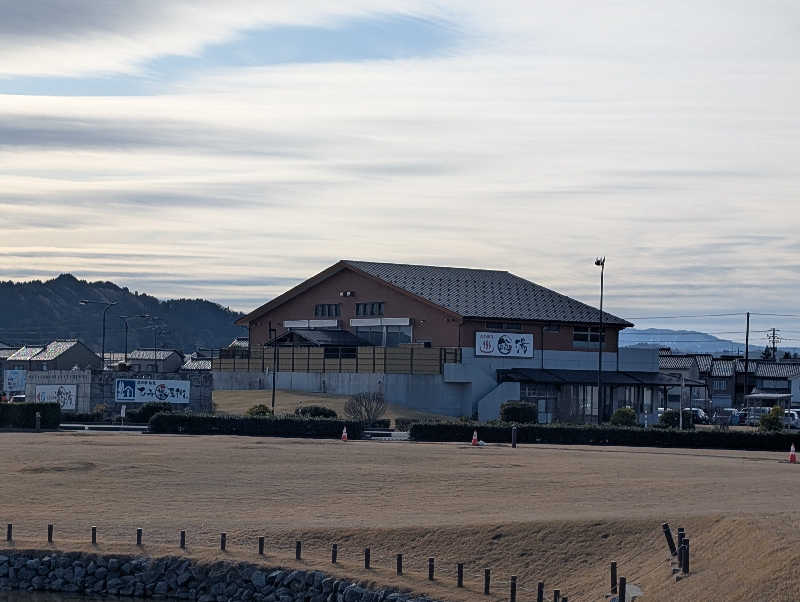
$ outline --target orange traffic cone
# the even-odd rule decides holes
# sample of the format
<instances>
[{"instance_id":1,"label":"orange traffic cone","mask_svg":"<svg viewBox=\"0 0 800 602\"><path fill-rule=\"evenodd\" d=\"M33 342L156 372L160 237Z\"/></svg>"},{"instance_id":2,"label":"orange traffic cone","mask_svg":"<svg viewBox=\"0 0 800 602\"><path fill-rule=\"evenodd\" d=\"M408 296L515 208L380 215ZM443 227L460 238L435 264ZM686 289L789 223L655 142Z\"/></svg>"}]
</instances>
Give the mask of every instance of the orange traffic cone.
<instances>
[{"instance_id":1,"label":"orange traffic cone","mask_svg":"<svg viewBox=\"0 0 800 602\"><path fill-rule=\"evenodd\" d=\"M474 430L471 443L472 446L479 446L477 434L477 430Z\"/></svg>"},{"instance_id":2,"label":"orange traffic cone","mask_svg":"<svg viewBox=\"0 0 800 602\"><path fill-rule=\"evenodd\" d=\"M789 458L789 463L796 464L797 462L797 458L796 454L795 445L791 443Z\"/></svg>"},{"instance_id":3,"label":"orange traffic cone","mask_svg":"<svg viewBox=\"0 0 800 602\"><path fill-rule=\"evenodd\" d=\"M342 441L346 442L348 439L346 428L345 426L343 429L343 432L341 438Z\"/></svg>"}]
</instances>

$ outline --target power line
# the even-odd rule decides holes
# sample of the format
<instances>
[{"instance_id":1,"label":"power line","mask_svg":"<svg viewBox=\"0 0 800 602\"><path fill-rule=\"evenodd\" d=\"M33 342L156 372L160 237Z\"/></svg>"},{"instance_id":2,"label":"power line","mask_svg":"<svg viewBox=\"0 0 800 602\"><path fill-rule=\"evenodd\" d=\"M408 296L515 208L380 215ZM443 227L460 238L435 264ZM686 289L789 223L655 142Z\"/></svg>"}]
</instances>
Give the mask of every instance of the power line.
<instances>
[{"instance_id":1,"label":"power line","mask_svg":"<svg viewBox=\"0 0 800 602\"><path fill-rule=\"evenodd\" d=\"M739 316L744 316L747 312L738 312L734 313L707 314L689 315L665 316L630 317L629 320L640 320L663 319L680 319L693 318L716 317ZM755 315L771 315L769 314L752 314Z\"/></svg>"}]
</instances>

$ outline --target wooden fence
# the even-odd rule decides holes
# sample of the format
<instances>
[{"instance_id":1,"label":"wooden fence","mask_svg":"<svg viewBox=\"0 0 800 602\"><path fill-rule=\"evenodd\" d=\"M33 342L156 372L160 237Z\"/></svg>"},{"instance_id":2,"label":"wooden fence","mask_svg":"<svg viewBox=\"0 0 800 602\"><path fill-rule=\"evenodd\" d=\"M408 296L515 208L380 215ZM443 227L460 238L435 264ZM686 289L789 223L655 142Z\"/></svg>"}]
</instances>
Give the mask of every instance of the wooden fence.
<instances>
[{"instance_id":1,"label":"wooden fence","mask_svg":"<svg viewBox=\"0 0 800 602\"><path fill-rule=\"evenodd\" d=\"M212 359L212 371L272 371L275 364L279 372L307 372L392 373L415 374L442 374L444 363L461 363L461 348L389 347L310 347L278 346L252 348L249 353L240 351L232 357L226 357L224 350L220 350L220 356Z\"/></svg>"}]
</instances>

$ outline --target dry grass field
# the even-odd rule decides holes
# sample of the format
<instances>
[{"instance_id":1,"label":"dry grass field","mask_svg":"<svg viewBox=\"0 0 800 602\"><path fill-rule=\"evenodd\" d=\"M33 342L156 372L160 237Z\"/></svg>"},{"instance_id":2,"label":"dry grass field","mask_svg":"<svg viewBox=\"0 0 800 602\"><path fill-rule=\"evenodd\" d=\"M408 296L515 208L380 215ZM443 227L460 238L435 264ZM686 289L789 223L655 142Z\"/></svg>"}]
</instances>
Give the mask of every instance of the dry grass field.
<instances>
[{"instance_id":1,"label":"dry grass field","mask_svg":"<svg viewBox=\"0 0 800 602\"><path fill-rule=\"evenodd\" d=\"M243 415L250 408L258 404L271 405L271 390L217 390L212 393L217 414ZM334 409L339 417L345 417L344 408L347 397L341 396L276 390L276 414L293 413L298 406L318 405ZM399 417L423 417L432 415L404 407L388 404L385 417L392 419Z\"/></svg>"},{"instance_id":2,"label":"dry grass field","mask_svg":"<svg viewBox=\"0 0 800 602\"><path fill-rule=\"evenodd\" d=\"M146 553L177 552L177 530L187 529L190 555L206 558L221 556L213 550L221 530L229 535L228 558L254 560L257 536L267 535L268 563L293 564L294 539L304 541L304 559L300 564L382 584L406 587L447 600L485 600L475 575L492 566L496 583L491 600L507 600L507 579L518 574L521 601L530 600L538 580L545 580L549 593L557 586L572 602L604 599L609 561L618 561L620 573L645 590L644 600L797 600L800 589L800 466L782 463L783 454L609 447L505 446L324 441L233 437L201 437L68 432L36 434L0 433L0 521L15 523L16 547L44 547L47 522L55 523L57 547L87 548L90 525L98 525L101 551L132 552L136 526L144 528ZM685 526L692 540L692 576L676 584L670 575L660 523ZM455 563L466 563L467 589L453 588ZM408 577L394 577L393 564L395 552L405 553ZM426 558L434 555L441 570L433 584L425 579ZM328 561L331 542L338 542L341 564L333 571ZM358 568L366 545L372 549L373 570Z\"/></svg>"}]
</instances>

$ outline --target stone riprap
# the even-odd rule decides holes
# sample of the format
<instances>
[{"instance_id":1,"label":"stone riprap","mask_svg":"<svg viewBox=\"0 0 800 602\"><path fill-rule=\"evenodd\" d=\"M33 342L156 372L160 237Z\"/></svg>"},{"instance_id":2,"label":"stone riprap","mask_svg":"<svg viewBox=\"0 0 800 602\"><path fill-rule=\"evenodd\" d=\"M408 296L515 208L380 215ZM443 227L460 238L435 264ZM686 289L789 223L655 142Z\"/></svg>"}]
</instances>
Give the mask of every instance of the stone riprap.
<instances>
[{"instance_id":1,"label":"stone riprap","mask_svg":"<svg viewBox=\"0 0 800 602\"><path fill-rule=\"evenodd\" d=\"M334 578L321 572L272 568L247 563L222 561L205 563L182 557L152 557L32 550L0 550L0 591L41 591L64 592L92 595L112 595L211 602L247 600L269 602L434 602L430 599L388 589L371 589L350 581Z\"/></svg>"}]
</instances>

